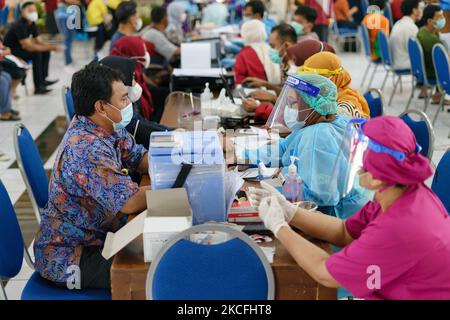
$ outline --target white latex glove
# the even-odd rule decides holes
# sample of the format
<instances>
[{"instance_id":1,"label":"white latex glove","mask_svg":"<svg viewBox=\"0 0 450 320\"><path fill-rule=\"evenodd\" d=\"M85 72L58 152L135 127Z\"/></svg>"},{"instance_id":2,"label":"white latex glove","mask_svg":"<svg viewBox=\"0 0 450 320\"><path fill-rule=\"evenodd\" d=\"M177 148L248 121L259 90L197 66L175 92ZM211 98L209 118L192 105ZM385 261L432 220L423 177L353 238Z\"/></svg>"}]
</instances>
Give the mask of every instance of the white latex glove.
<instances>
[{"instance_id":1,"label":"white latex glove","mask_svg":"<svg viewBox=\"0 0 450 320\"><path fill-rule=\"evenodd\" d=\"M264 223L267 228L272 231L275 236L276 236L281 227L285 226L289 228L288 224L285 220L282 208L278 201L278 196L272 196L268 197L262 199L259 206L258 210L259 212L259 216Z\"/></svg>"},{"instance_id":2,"label":"white latex glove","mask_svg":"<svg viewBox=\"0 0 450 320\"><path fill-rule=\"evenodd\" d=\"M263 198L274 196L277 197L278 201L281 206L284 216L287 222L290 223L295 215L297 207L286 199L278 190L264 181L261 181L260 185L264 189L253 188L249 188L249 191L253 207L254 206L259 206Z\"/></svg>"}]
</instances>

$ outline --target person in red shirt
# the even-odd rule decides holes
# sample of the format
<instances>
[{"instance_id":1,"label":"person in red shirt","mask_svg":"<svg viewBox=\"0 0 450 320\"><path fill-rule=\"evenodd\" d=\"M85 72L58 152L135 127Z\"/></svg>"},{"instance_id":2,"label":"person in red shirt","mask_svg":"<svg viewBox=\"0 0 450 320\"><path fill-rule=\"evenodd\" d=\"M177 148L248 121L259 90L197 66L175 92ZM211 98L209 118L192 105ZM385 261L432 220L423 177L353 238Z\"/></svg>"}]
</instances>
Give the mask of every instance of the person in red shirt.
<instances>
[{"instance_id":1,"label":"person in red shirt","mask_svg":"<svg viewBox=\"0 0 450 320\"><path fill-rule=\"evenodd\" d=\"M395 22L401 19L403 16L401 9L401 5L403 1L404 0L393 0L391 4L392 13L394 22Z\"/></svg>"}]
</instances>

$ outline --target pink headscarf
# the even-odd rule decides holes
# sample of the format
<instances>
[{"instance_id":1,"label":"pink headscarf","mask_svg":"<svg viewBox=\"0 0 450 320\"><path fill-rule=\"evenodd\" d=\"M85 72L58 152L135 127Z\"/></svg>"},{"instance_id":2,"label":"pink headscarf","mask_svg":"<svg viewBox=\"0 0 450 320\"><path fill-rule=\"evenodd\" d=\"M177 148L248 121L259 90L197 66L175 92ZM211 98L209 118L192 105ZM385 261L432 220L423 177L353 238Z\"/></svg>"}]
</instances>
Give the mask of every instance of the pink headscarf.
<instances>
[{"instance_id":1,"label":"pink headscarf","mask_svg":"<svg viewBox=\"0 0 450 320\"><path fill-rule=\"evenodd\" d=\"M364 169L371 173L373 177L390 185L400 184L407 185L417 184L423 182L433 174L433 170L428 159L418 152L416 152L416 139L413 133L403 120L397 117L389 116L382 116L371 119L363 125L362 129L365 135L374 141L388 148L405 153L406 157L403 161L399 161L389 154L382 152L378 153L368 148L363 157L363 163Z\"/></svg>"}]
</instances>

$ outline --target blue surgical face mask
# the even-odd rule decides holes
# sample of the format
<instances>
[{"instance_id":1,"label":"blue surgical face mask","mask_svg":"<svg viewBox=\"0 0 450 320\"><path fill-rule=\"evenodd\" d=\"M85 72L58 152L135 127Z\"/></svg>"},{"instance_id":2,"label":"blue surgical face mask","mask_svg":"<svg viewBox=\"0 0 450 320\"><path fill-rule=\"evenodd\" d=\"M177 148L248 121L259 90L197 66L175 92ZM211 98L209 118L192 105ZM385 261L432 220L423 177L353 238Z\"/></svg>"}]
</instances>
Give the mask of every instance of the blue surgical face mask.
<instances>
[{"instance_id":1,"label":"blue surgical face mask","mask_svg":"<svg viewBox=\"0 0 450 320\"><path fill-rule=\"evenodd\" d=\"M115 123L115 122L108 118L109 120L113 122L114 129L119 128L125 128L130 122L133 116L133 107L131 101L125 108L121 110L109 103L108 104L117 110L121 113L121 117L122 119L119 123Z\"/></svg>"},{"instance_id":2,"label":"blue surgical face mask","mask_svg":"<svg viewBox=\"0 0 450 320\"><path fill-rule=\"evenodd\" d=\"M444 28L444 27L446 23L446 19L444 18L439 19L434 25L435 29L439 30L443 28Z\"/></svg>"},{"instance_id":3,"label":"blue surgical face mask","mask_svg":"<svg viewBox=\"0 0 450 320\"><path fill-rule=\"evenodd\" d=\"M280 64L282 63L282 59L279 55L279 51L275 49L271 48L270 47L269 53L269 57L272 62L276 64Z\"/></svg>"},{"instance_id":4,"label":"blue surgical face mask","mask_svg":"<svg viewBox=\"0 0 450 320\"><path fill-rule=\"evenodd\" d=\"M294 29L298 37L299 36L304 34L304 29L303 25L295 21L294 21L290 23L292 24L291 25Z\"/></svg>"},{"instance_id":5,"label":"blue surgical face mask","mask_svg":"<svg viewBox=\"0 0 450 320\"><path fill-rule=\"evenodd\" d=\"M298 116L298 111L299 110L288 107L286 107L284 111L284 121L287 127L292 130L293 129L299 127L303 127L304 125L304 121L301 121L297 120Z\"/></svg>"}]
</instances>

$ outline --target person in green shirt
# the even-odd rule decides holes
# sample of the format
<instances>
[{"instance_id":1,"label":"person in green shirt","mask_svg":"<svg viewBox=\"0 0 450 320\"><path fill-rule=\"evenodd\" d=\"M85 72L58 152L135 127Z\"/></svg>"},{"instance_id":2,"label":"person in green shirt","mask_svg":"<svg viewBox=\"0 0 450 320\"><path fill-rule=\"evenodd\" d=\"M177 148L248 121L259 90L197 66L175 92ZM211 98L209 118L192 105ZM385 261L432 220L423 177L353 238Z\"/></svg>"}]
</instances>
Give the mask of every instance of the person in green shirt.
<instances>
[{"instance_id":1,"label":"person in green shirt","mask_svg":"<svg viewBox=\"0 0 450 320\"><path fill-rule=\"evenodd\" d=\"M438 43L442 43L439 34L439 30L445 26L446 22L443 12L439 6L430 4L424 9L422 18L424 23L424 26L420 28L418 33L417 38L421 44L423 50L426 73L428 79L436 80L435 70L433 65L432 52L433 46ZM439 103L442 94L437 90L436 91L432 98L432 104ZM425 97L427 94L427 88L423 87L421 92L420 97ZM445 101L446 106L450 104L450 101Z\"/></svg>"}]
</instances>

